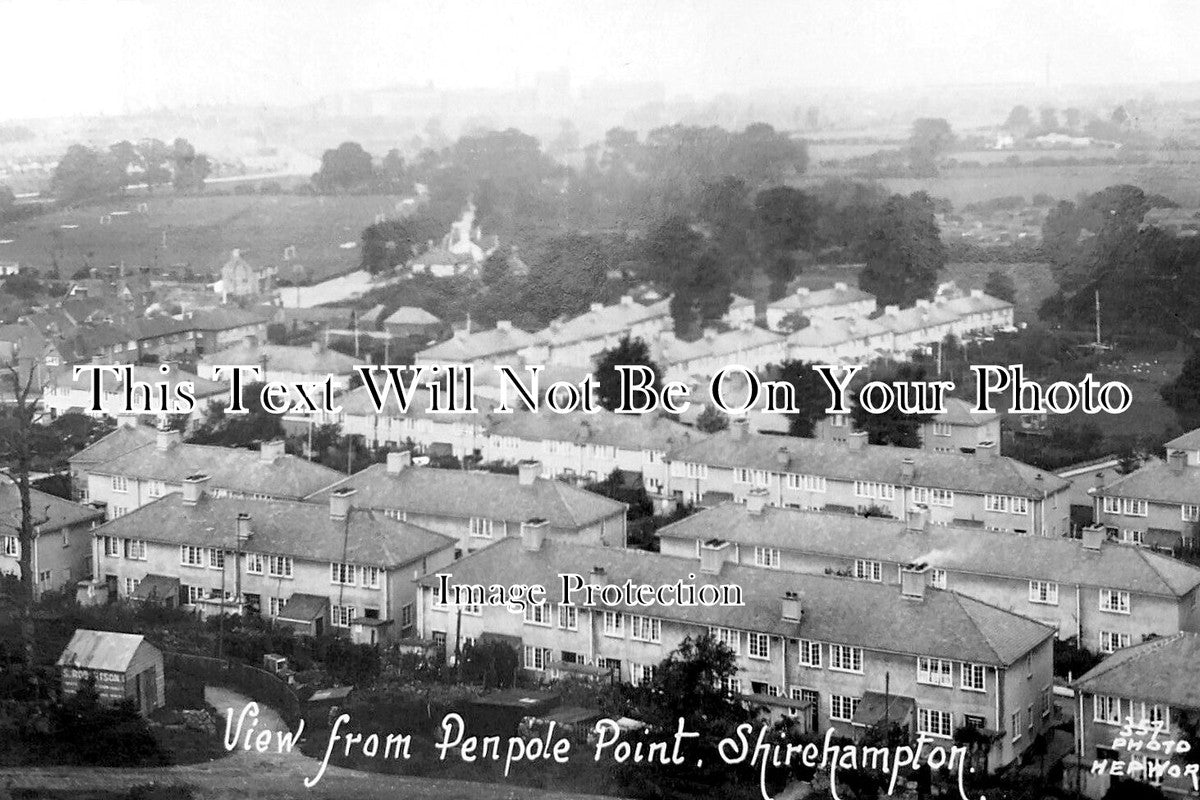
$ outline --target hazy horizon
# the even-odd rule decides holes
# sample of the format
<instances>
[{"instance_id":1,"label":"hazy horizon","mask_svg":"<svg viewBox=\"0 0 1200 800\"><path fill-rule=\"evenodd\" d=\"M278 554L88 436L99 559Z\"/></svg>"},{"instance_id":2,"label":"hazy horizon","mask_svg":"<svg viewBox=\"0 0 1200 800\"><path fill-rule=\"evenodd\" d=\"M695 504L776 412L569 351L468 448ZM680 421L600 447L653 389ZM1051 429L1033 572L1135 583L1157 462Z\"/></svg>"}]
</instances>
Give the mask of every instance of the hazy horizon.
<instances>
[{"instance_id":1,"label":"hazy horizon","mask_svg":"<svg viewBox=\"0 0 1200 800\"><path fill-rule=\"evenodd\" d=\"M784 2L777 0L660 0L652 4L622 0L567 3L540 1L481 5L453 0L339 3L328 0L262 0L254 3L111 0L101 2L0 0L0 15L7 20L9 63L23 70L19 79L8 81L0 117L12 119L131 111L212 103L299 105L336 93L431 83L440 89L504 89L531 85L538 74L567 69L573 91L592 83L655 82L672 96L838 87L884 90L901 87L1016 84L1051 86L1172 83L1200 80L1200 55L1187 40L1200 26L1200 4L1170 0L1136 4L986 0L968 5L942 0L896 3L879 0Z\"/></svg>"}]
</instances>

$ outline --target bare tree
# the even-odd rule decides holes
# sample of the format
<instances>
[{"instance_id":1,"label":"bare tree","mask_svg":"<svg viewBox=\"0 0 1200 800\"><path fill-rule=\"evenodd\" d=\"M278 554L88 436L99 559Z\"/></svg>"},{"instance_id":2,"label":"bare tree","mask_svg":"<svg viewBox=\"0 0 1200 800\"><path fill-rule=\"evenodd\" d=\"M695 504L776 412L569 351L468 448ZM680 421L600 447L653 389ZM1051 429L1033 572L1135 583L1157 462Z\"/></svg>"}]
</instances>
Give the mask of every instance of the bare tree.
<instances>
[{"instance_id":1,"label":"bare tree","mask_svg":"<svg viewBox=\"0 0 1200 800\"><path fill-rule=\"evenodd\" d=\"M34 518L31 493L30 474L33 458L33 426L40 421L41 413L37 407L40 396L40 382L38 376L39 358L30 358L28 369L21 367L19 352L14 352L12 358L1 365L8 384L2 388L6 394L11 395L10 424L0 428L0 455L8 465L7 474L16 486L20 499L20 513L16 526L19 551L19 589L18 606L21 614L20 627L27 667L32 668L35 662L34 651L35 637L32 614L35 597L36 576L32 573L32 559L39 521Z\"/></svg>"}]
</instances>

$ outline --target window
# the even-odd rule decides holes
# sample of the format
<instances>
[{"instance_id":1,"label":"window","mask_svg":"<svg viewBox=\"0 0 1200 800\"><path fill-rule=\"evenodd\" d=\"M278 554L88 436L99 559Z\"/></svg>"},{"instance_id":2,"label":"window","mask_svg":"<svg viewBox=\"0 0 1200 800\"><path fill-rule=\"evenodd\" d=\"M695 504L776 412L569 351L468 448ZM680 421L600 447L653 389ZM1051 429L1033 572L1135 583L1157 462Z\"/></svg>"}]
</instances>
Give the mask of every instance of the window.
<instances>
[{"instance_id":1,"label":"window","mask_svg":"<svg viewBox=\"0 0 1200 800\"><path fill-rule=\"evenodd\" d=\"M930 490L930 504L936 506L953 507L954 503L954 493L949 490L934 488Z\"/></svg>"},{"instance_id":2,"label":"window","mask_svg":"<svg viewBox=\"0 0 1200 800\"><path fill-rule=\"evenodd\" d=\"M1133 529L1122 529L1120 535L1120 540L1125 543L1134 544L1140 546L1144 546L1144 531Z\"/></svg>"},{"instance_id":3,"label":"window","mask_svg":"<svg viewBox=\"0 0 1200 800\"><path fill-rule=\"evenodd\" d=\"M716 627L714 628L709 628L709 633L718 641L728 647L736 655L740 655L740 632L732 629Z\"/></svg>"},{"instance_id":4,"label":"window","mask_svg":"<svg viewBox=\"0 0 1200 800\"><path fill-rule=\"evenodd\" d=\"M760 547L756 546L754 553L754 562L756 566L772 568L780 568L780 551L775 548Z\"/></svg>"},{"instance_id":5,"label":"window","mask_svg":"<svg viewBox=\"0 0 1200 800\"><path fill-rule=\"evenodd\" d=\"M948 687L953 687L953 663L943 659L919 657L917 661L917 681L924 684Z\"/></svg>"},{"instance_id":6,"label":"window","mask_svg":"<svg viewBox=\"0 0 1200 800\"><path fill-rule=\"evenodd\" d=\"M661 622L659 619L645 616L631 615L630 619L631 623L631 638L638 641L655 642L661 642Z\"/></svg>"},{"instance_id":7,"label":"window","mask_svg":"<svg viewBox=\"0 0 1200 800\"><path fill-rule=\"evenodd\" d=\"M128 513L128 507L113 505L109 507L110 519L116 519L123 516Z\"/></svg>"},{"instance_id":8,"label":"window","mask_svg":"<svg viewBox=\"0 0 1200 800\"><path fill-rule=\"evenodd\" d=\"M267 557L267 569L269 577L274 577L291 578L293 574L293 562L291 557L277 556L272 555Z\"/></svg>"},{"instance_id":9,"label":"window","mask_svg":"<svg viewBox=\"0 0 1200 800\"><path fill-rule=\"evenodd\" d=\"M1035 603L1053 605L1058 605L1058 600L1059 588L1057 583L1052 582L1032 580L1029 584L1029 601Z\"/></svg>"},{"instance_id":10,"label":"window","mask_svg":"<svg viewBox=\"0 0 1200 800\"><path fill-rule=\"evenodd\" d=\"M525 621L531 624L543 626L551 626L549 605L545 603L529 603L525 608Z\"/></svg>"},{"instance_id":11,"label":"window","mask_svg":"<svg viewBox=\"0 0 1200 800\"><path fill-rule=\"evenodd\" d=\"M1130 597L1128 591L1123 591L1108 589L1101 589L1099 595L1099 609L1105 612L1126 614L1130 614Z\"/></svg>"},{"instance_id":12,"label":"window","mask_svg":"<svg viewBox=\"0 0 1200 800\"><path fill-rule=\"evenodd\" d=\"M1115 514L1120 514L1120 498L1105 496L1102 500L1102 508L1104 513Z\"/></svg>"},{"instance_id":13,"label":"window","mask_svg":"<svg viewBox=\"0 0 1200 800\"><path fill-rule=\"evenodd\" d=\"M862 481L855 481L855 494L859 497L870 498L882 500L893 500L895 496L895 486L890 484Z\"/></svg>"},{"instance_id":14,"label":"window","mask_svg":"<svg viewBox=\"0 0 1200 800\"><path fill-rule=\"evenodd\" d=\"M707 479L707 465L688 462L685 462L684 466L685 470L685 477L695 479Z\"/></svg>"},{"instance_id":15,"label":"window","mask_svg":"<svg viewBox=\"0 0 1200 800\"><path fill-rule=\"evenodd\" d=\"M830 669L837 671L863 673L862 648L836 644L830 644Z\"/></svg>"},{"instance_id":16,"label":"window","mask_svg":"<svg viewBox=\"0 0 1200 800\"><path fill-rule=\"evenodd\" d=\"M338 585L354 586L356 582L356 567L352 565L344 563L331 563L331 583Z\"/></svg>"},{"instance_id":17,"label":"window","mask_svg":"<svg viewBox=\"0 0 1200 800\"><path fill-rule=\"evenodd\" d=\"M545 671L551 660L551 652L549 648L534 647L527 645L524 648L525 669L539 671Z\"/></svg>"},{"instance_id":18,"label":"window","mask_svg":"<svg viewBox=\"0 0 1200 800\"><path fill-rule=\"evenodd\" d=\"M601 657L596 662L599 667L613 671L619 679L621 673L622 663L620 659Z\"/></svg>"},{"instance_id":19,"label":"window","mask_svg":"<svg viewBox=\"0 0 1200 800\"><path fill-rule=\"evenodd\" d=\"M274 617L280 614L286 602L283 598L273 597L268 598L268 615Z\"/></svg>"},{"instance_id":20,"label":"window","mask_svg":"<svg viewBox=\"0 0 1200 800\"><path fill-rule=\"evenodd\" d=\"M976 715L968 715L963 716L963 725L968 728L981 729L986 727L986 718Z\"/></svg>"},{"instance_id":21,"label":"window","mask_svg":"<svg viewBox=\"0 0 1200 800\"><path fill-rule=\"evenodd\" d=\"M799 661L802 666L821 668L822 664L822 648L821 643L809 640L799 640Z\"/></svg>"},{"instance_id":22,"label":"window","mask_svg":"<svg viewBox=\"0 0 1200 800\"><path fill-rule=\"evenodd\" d=\"M248 574L262 575L264 571L263 560L262 555L255 553L248 553L246 556L246 569Z\"/></svg>"},{"instance_id":23,"label":"window","mask_svg":"<svg viewBox=\"0 0 1200 800\"><path fill-rule=\"evenodd\" d=\"M125 541L125 558L133 560L147 560L146 549L146 543L142 540L129 539Z\"/></svg>"},{"instance_id":24,"label":"window","mask_svg":"<svg viewBox=\"0 0 1200 800\"><path fill-rule=\"evenodd\" d=\"M186 604L194 604L203 599L205 595L203 587L191 586L184 586L186 600Z\"/></svg>"},{"instance_id":25,"label":"window","mask_svg":"<svg viewBox=\"0 0 1200 800\"><path fill-rule=\"evenodd\" d=\"M493 534L493 529L492 520L473 516L470 520L469 536L477 538L492 538Z\"/></svg>"},{"instance_id":26,"label":"window","mask_svg":"<svg viewBox=\"0 0 1200 800\"><path fill-rule=\"evenodd\" d=\"M401 622L402 628L410 628L414 623L414 617L415 609L414 604L409 603L401 608Z\"/></svg>"},{"instance_id":27,"label":"window","mask_svg":"<svg viewBox=\"0 0 1200 800\"><path fill-rule=\"evenodd\" d=\"M1114 725L1121 725L1120 699L1114 696L1096 695L1093 697L1094 721L1100 723Z\"/></svg>"},{"instance_id":28,"label":"window","mask_svg":"<svg viewBox=\"0 0 1200 800\"><path fill-rule=\"evenodd\" d=\"M122 493L128 493L128 485L127 478L123 476L111 476L111 487L112 491Z\"/></svg>"},{"instance_id":29,"label":"window","mask_svg":"<svg viewBox=\"0 0 1200 800\"><path fill-rule=\"evenodd\" d=\"M987 494L985 498L985 510L991 512L1018 514L1023 515L1028 513L1028 498L1023 497Z\"/></svg>"},{"instance_id":30,"label":"window","mask_svg":"<svg viewBox=\"0 0 1200 800\"><path fill-rule=\"evenodd\" d=\"M1147 704L1143 703L1143 709L1142 718L1152 724L1157 723L1161 723L1164 731L1168 730L1170 726L1170 711L1168 706L1157 704Z\"/></svg>"},{"instance_id":31,"label":"window","mask_svg":"<svg viewBox=\"0 0 1200 800\"><path fill-rule=\"evenodd\" d=\"M929 709L919 708L917 714L917 726L918 732L937 737L949 738L953 735L952 724L952 714L948 712Z\"/></svg>"},{"instance_id":32,"label":"window","mask_svg":"<svg viewBox=\"0 0 1200 800\"><path fill-rule=\"evenodd\" d=\"M1200 521L1200 505L1188 504L1181 505L1181 517L1183 521L1192 522L1196 522Z\"/></svg>"},{"instance_id":33,"label":"window","mask_svg":"<svg viewBox=\"0 0 1200 800\"><path fill-rule=\"evenodd\" d=\"M1147 500L1124 498L1122 501L1122 514L1129 516L1138 516L1143 517L1147 516Z\"/></svg>"},{"instance_id":34,"label":"window","mask_svg":"<svg viewBox=\"0 0 1200 800\"><path fill-rule=\"evenodd\" d=\"M761 659L770 659L770 636L764 633L748 632L747 636L748 648L748 654L750 658Z\"/></svg>"},{"instance_id":35,"label":"window","mask_svg":"<svg viewBox=\"0 0 1200 800\"><path fill-rule=\"evenodd\" d=\"M361 567L360 570L362 584L365 588L378 589L380 584L380 569L376 567Z\"/></svg>"},{"instance_id":36,"label":"window","mask_svg":"<svg viewBox=\"0 0 1200 800\"><path fill-rule=\"evenodd\" d=\"M830 695L830 718L833 720L848 722L852 720L859 704L859 698L839 695Z\"/></svg>"},{"instance_id":37,"label":"window","mask_svg":"<svg viewBox=\"0 0 1200 800\"><path fill-rule=\"evenodd\" d=\"M1100 652L1108 654L1122 648L1129 647L1131 643L1131 639L1129 633L1119 633L1107 631L1101 631L1099 636L1100 642L1099 646Z\"/></svg>"},{"instance_id":38,"label":"window","mask_svg":"<svg viewBox=\"0 0 1200 800\"><path fill-rule=\"evenodd\" d=\"M622 613L617 612L605 611L603 614L603 624L602 628L604 635L621 638L624 638L623 619Z\"/></svg>"},{"instance_id":39,"label":"window","mask_svg":"<svg viewBox=\"0 0 1200 800\"><path fill-rule=\"evenodd\" d=\"M975 664L963 663L961 671L961 685L963 689L973 691L986 691L986 666L981 664Z\"/></svg>"},{"instance_id":40,"label":"window","mask_svg":"<svg viewBox=\"0 0 1200 800\"><path fill-rule=\"evenodd\" d=\"M138 579L130 578L125 578L125 595L130 598L136 590L140 582Z\"/></svg>"},{"instance_id":41,"label":"window","mask_svg":"<svg viewBox=\"0 0 1200 800\"><path fill-rule=\"evenodd\" d=\"M158 498L163 495L165 487L162 481L151 480L147 482L147 493L148 497Z\"/></svg>"},{"instance_id":42,"label":"window","mask_svg":"<svg viewBox=\"0 0 1200 800\"><path fill-rule=\"evenodd\" d=\"M6 535L2 538L3 548L3 554L6 556L19 557L19 541L17 536Z\"/></svg>"},{"instance_id":43,"label":"window","mask_svg":"<svg viewBox=\"0 0 1200 800\"><path fill-rule=\"evenodd\" d=\"M1019 741L1022 735L1020 721L1020 711L1012 712L1011 719L1012 742L1016 742Z\"/></svg>"},{"instance_id":44,"label":"window","mask_svg":"<svg viewBox=\"0 0 1200 800\"><path fill-rule=\"evenodd\" d=\"M861 580L865 580L875 582L881 582L882 578L882 567L880 562L861 559L856 559L854 569L854 578Z\"/></svg>"},{"instance_id":45,"label":"window","mask_svg":"<svg viewBox=\"0 0 1200 800\"><path fill-rule=\"evenodd\" d=\"M203 548L186 545L181 545L181 565L188 566L203 566Z\"/></svg>"},{"instance_id":46,"label":"window","mask_svg":"<svg viewBox=\"0 0 1200 800\"><path fill-rule=\"evenodd\" d=\"M787 488L791 490L819 492L824 493L827 489L826 479L823 476L791 474L787 474Z\"/></svg>"},{"instance_id":47,"label":"window","mask_svg":"<svg viewBox=\"0 0 1200 800\"><path fill-rule=\"evenodd\" d=\"M731 694L741 694L741 679L734 677L726 677L722 683L723 686L726 691Z\"/></svg>"},{"instance_id":48,"label":"window","mask_svg":"<svg viewBox=\"0 0 1200 800\"><path fill-rule=\"evenodd\" d=\"M952 435L953 431L953 427L950 423L940 422L933 422L933 431L935 436L948 437Z\"/></svg>"},{"instance_id":49,"label":"window","mask_svg":"<svg viewBox=\"0 0 1200 800\"><path fill-rule=\"evenodd\" d=\"M225 554L223 549L219 548L211 548L208 550L209 560L209 567L215 569L224 569L225 563L224 558Z\"/></svg>"},{"instance_id":50,"label":"window","mask_svg":"<svg viewBox=\"0 0 1200 800\"><path fill-rule=\"evenodd\" d=\"M574 606L560 604L558 607L558 626L563 629L574 631L578 629L578 608Z\"/></svg>"},{"instance_id":51,"label":"window","mask_svg":"<svg viewBox=\"0 0 1200 800\"><path fill-rule=\"evenodd\" d=\"M355 615L355 607L344 605L331 605L331 622L334 627L349 627Z\"/></svg>"},{"instance_id":52,"label":"window","mask_svg":"<svg viewBox=\"0 0 1200 800\"><path fill-rule=\"evenodd\" d=\"M947 587L947 572L943 569L932 569L929 578L929 585L934 588L945 590Z\"/></svg>"},{"instance_id":53,"label":"window","mask_svg":"<svg viewBox=\"0 0 1200 800\"><path fill-rule=\"evenodd\" d=\"M655 675L655 665L631 664L631 682L635 687L645 683L653 682Z\"/></svg>"}]
</instances>

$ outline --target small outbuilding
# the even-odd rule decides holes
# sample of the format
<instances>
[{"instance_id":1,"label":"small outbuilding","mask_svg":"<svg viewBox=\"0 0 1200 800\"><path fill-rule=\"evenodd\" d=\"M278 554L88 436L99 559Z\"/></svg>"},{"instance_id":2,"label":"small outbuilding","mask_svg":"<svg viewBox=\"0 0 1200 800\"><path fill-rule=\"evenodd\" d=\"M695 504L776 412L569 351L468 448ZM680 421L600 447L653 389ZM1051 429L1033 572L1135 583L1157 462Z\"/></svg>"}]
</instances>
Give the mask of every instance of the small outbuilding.
<instances>
[{"instance_id":1,"label":"small outbuilding","mask_svg":"<svg viewBox=\"0 0 1200 800\"><path fill-rule=\"evenodd\" d=\"M162 653L141 635L77 629L56 664L60 669L62 689L65 694L76 694L89 676L95 679L95 688L102 702L114 703L127 699L134 703L143 716L165 705L164 663Z\"/></svg>"}]
</instances>

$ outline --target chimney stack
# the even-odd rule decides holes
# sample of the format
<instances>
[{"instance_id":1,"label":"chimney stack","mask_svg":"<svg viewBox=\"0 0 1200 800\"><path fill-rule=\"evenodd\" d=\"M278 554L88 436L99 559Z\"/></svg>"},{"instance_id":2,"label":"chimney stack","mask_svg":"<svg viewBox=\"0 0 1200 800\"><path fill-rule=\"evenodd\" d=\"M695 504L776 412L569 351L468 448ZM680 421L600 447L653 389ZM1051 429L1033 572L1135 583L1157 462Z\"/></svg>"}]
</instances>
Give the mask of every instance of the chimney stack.
<instances>
[{"instance_id":1,"label":"chimney stack","mask_svg":"<svg viewBox=\"0 0 1200 800\"><path fill-rule=\"evenodd\" d=\"M910 532L924 532L928 530L929 516L929 510L924 504L916 504L908 510L905 529Z\"/></svg>"},{"instance_id":2,"label":"chimney stack","mask_svg":"<svg viewBox=\"0 0 1200 800\"><path fill-rule=\"evenodd\" d=\"M166 451L183 440L180 431L170 429L166 427L159 427L156 436L156 449L159 451Z\"/></svg>"},{"instance_id":3,"label":"chimney stack","mask_svg":"<svg viewBox=\"0 0 1200 800\"><path fill-rule=\"evenodd\" d=\"M732 425L736 441L745 441L749 439L749 418L742 417L733 421Z\"/></svg>"},{"instance_id":4,"label":"chimney stack","mask_svg":"<svg viewBox=\"0 0 1200 800\"><path fill-rule=\"evenodd\" d=\"M731 549L729 542L714 538L701 543L700 548L700 568L702 573L714 575L719 575L723 565L729 556Z\"/></svg>"},{"instance_id":5,"label":"chimney stack","mask_svg":"<svg viewBox=\"0 0 1200 800\"><path fill-rule=\"evenodd\" d=\"M901 596L907 599L923 600L928 579L929 566L925 563L912 563L902 566L900 570L901 588Z\"/></svg>"},{"instance_id":6,"label":"chimney stack","mask_svg":"<svg viewBox=\"0 0 1200 800\"><path fill-rule=\"evenodd\" d=\"M834 286L835 290L844 292L848 290L848 284L845 282L835 282Z\"/></svg>"},{"instance_id":7,"label":"chimney stack","mask_svg":"<svg viewBox=\"0 0 1200 800\"><path fill-rule=\"evenodd\" d=\"M783 596L782 600L781 617L783 621L800 623L802 615L802 605L799 593L792 591L788 591Z\"/></svg>"},{"instance_id":8,"label":"chimney stack","mask_svg":"<svg viewBox=\"0 0 1200 800\"><path fill-rule=\"evenodd\" d=\"M981 459L991 459L996 453L996 445L994 441L989 440L978 443L975 448L975 456Z\"/></svg>"},{"instance_id":9,"label":"chimney stack","mask_svg":"<svg viewBox=\"0 0 1200 800\"><path fill-rule=\"evenodd\" d=\"M548 523L547 519L539 518L531 518L522 523L520 528L523 550L530 552L537 552L542 548Z\"/></svg>"},{"instance_id":10,"label":"chimney stack","mask_svg":"<svg viewBox=\"0 0 1200 800\"><path fill-rule=\"evenodd\" d=\"M315 355L319 354L323 352L323 345L320 339L316 339L311 344L311 352Z\"/></svg>"},{"instance_id":11,"label":"chimney stack","mask_svg":"<svg viewBox=\"0 0 1200 800\"><path fill-rule=\"evenodd\" d=\"M245 512L241 512L237 515L236 526L237 541L239 546L243 546L250 541L253 535L251 520L251 515Z\"/></svg>"},{"instance_id":12,"label":"chimney stack","mask_svg":"<svg viewBox=\"0 0 1200 800\"><path fill-rule=\"evenodd\" d=\"M412 459L411 452L406 450L395 452L388 452L386 459L386 472L390 475L396 475L401 473L412 464Z\"/></svg>"},{"instance_id":13,"label":"chimney stack","mask_svg":"<svg viewBox=\"0 0 1200 800\"><path fill-rule=\"evenodd\" d=\"M123 413L116 414L117 421L119 427L136 428L139 424L139 416L135 413Z\"/></svg>"},{"instance_id":14,"label":"chimney stack","mask_svg":"<svg viewBox=\"0 0 1200 800\"><path fill-rule=\"evenodd\" d=\"M1099 551L1107 538L1107 529L1101 525L1092 525L1083 528L1081 532L1082 544L1082 548L1090 550Z\"/></svg>"},{"instance_id":15,"label":"chimney stack","mask_svg":"<svg viewBox=\"0 0 1200 800\"><path fill-rule=\"evenodd\" d=\"M195 506L204 495L204 486L211 478L205 474L193 474L184 479L182 485L182 501L184 506Z\"/></svg>"},{"instance_id":16,"label":"chimney stack","mask_svg":"<svg viewBox=\"0 0 1200 800\"><path fill-rule=\"evenodd\" d=\"M540 461L534 460L524 460L518 463L518 475L519 485L524 486L528 486L533 485L536 479L541 475L542 469L542 465Z\"/></svg>"},{"instance_id":17,"label":"chimney stack","mask_svg":"<svg viewBox=\"0 0 1200 800\"><path fill-rule=\"evenodd\" d=\"M915 478L915 458L907 457L903 459L901 467L901 482L905 485L911 485Z\"/></svg>"},{"instance_id":18,"label":"chimney stack","mask_svg":"<svg viewBox=\"0 0 1200 800\"><path fill-rule=\"evenodd\" d=\"M260 460L264 463L273 463L278 459L285 455L285 443L283 439L278 439L265 442L260 445Z\"/></svg>"},{"instance_id":19,"label":"chimney stack","mask_svg":"<svg viewBox=\"0 0 1200 800\"><path fill-rule=\"evenodd\" d=\"M850 450L856 452L863 451L867 444L868 434L864 431L853 431L847 434L847 444Z\"/></svg>"},{"instance_id":20,"label":"chimney stack","mask_svg":"<svg viewBox=\"0 0 1200 800\"><path fill-rule=\"evenodd\" d=\"M496 330L504 332L511 332L513 328L511 320L498 320L496 323Z\"/></svg>"},{"instance_id":21,"label":"chimney stack","mask_svg":"<svg viewBox=\"0 0 1200 800\"><path fill-rule=\"evenodd\" d=\"M1171 471L1177 474L1181 474L1185 469L1187 462L1187 455L1186 451L1173 450L1168 453L1167 460L1170 467Z\"/></svg>"},{"instance_id":22,"label":"chimney stack","mask_svg":"<svg viewBox=\"0 0 1200 800\"><path fill-rule=\"evenodd\" d=\"M796 290L796 295L802 297L806 297L811 294L811 290L807 287L800 286Z\"/></svg>"},{"instance_id":23,"label":"chimney stack","mask_svg":"<svg viewBox=\"0 0 1200 800\"><path fill-rule=\"evenodd\" d=\"M353 503L352 498L357 493L355 489L348 487L334 490L330 495L330 519L337 521L346 520L349 516Z\"/></svg>"},{"instance_id":24,"label":"chimney stack","mask_svg":"<svg viewBox=\"0 0 1200 800\"><path fill-rule=\"evenodd\" d=\"M762 515L768 499L768 490L764 487L753 487L747 495L746 502L747 511L750 515L758 516Z\"/></svg>"},{"instance_id":25,"label":"chimney stack","mask_svg":"<svg viewBox=\"0 0 1200 800\"><path fill-rule=\"evenodd\" d=\"M630 295L623 295L620 301L622 306L628 307L632 307L634 304L634 298Z\"/></svg>"},{"instance_id":26,"label":"chimney stack","mask_svg":"<svg viewBox=\"0 0 1200 800\"><path fill-rule=\"evenodd\" d=\"M778 466L785 469L790 465L791 457L789 449L785 446L780 446L776 452L776 459Z\"/></svg>"},{"instance_id":27,"label":"chimney stack","mask_svg":"<svg viewBox=\"0 0 1200 800\"><path fill-rule=\"evenodd\" d=\"M595 312L597 313L603 311L604 307L604 304L599 302L591 302L590 305L590 312Z\"/></svg>"}]
</instances>

